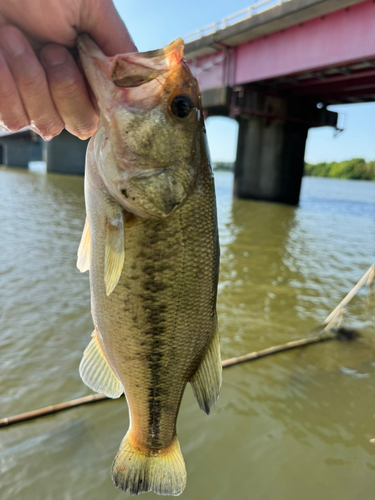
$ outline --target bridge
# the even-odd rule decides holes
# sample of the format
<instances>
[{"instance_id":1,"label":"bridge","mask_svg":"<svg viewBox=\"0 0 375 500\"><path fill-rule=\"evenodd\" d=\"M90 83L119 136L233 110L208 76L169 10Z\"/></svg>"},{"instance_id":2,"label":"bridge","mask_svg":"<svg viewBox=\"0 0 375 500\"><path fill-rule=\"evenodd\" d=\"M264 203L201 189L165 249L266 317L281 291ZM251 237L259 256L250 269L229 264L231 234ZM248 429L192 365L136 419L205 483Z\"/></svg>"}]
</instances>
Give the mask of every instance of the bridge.
<instances>
[{"instance_id":1,"label":"bridge","mask_svg":"<svg viewBox=\"0 0 375 500\"><path fill-rule=\"evenodd\" d=\"M88 140L82 141L64 130L56 137L49 142L44 142L39 135L27 127L17 132L0 132L0 163L9 167L28 168L29 161L45 161L48 173L58 173L80 175L84 175L85 157Z\"/></svg>"},{"instance_id":2,"label":"bridge","mask_svg":"<svg viewBox=\"0 0 375 500\"><path fill-rule=\"evenodd\" d=\"M294 204L298 203L304 160L306 138L310 127L330 126L337 127L337 114L326 110L327 105L347 103L375 101L375 3L371 0L263 0L242 11L186 36L185 54L202 90L202 100L207 116L221 115L235 118L239 124L238 146L235 167L234 194L241 198L252 198Z\"/></svg>"},{"instance_id":3,"label":"bridge","mask_svg":"<svg viewBox=\"0 0 375 500\"><path fill-rule=\"evenodd\" d=\"M207 116L222 115L236 119L239 124L239 134L235 168L234 195L241 198L249 198L294 204L298 203L304 164L305 145L309 128L325 126L337 127L337 114L327 110L329 104L375 101L375 2L371 0L262 0L244 10L186 36L185 54L200 85L204 110ZM47 171L52 172L83 174L86 142L75 138L65 131L50 142L37 147L39 139L33 132L27 130L20 133L0 137L0 150L2 162L10 166L27 166L31 154L47 161Z\"/></svg>"}]
</instances>

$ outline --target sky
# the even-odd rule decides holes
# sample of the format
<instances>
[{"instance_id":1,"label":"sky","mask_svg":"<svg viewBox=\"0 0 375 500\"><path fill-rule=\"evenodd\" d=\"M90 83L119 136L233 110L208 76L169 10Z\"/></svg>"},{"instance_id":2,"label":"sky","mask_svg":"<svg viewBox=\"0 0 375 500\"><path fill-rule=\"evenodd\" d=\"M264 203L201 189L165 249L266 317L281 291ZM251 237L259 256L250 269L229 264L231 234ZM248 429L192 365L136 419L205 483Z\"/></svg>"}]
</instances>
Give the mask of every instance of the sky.
<instances>
[{"instance_id":1,"label":"sky","mask_svg":"<svg viewBox=\"0 0 375 500\"><path fill-rule=\"evenodd\" d=\"M176 38L187 34L246 8L254 2L250 0L190 0L186 1L166 0L114 0L115 5L126 24L139 50L144 51L163 47ZM339 123L344 123L344 131L339 133L330 127L316 128L310 129L306 146L305 160L310 163L341 161L357 157L363 158L367 161L375 160L375 103L329 106L331 110L339 113ZM236 121L223 117L212 117L207 120L207 131L212 161L220 161L231 162L235 160L236 152L238 127Z\"/></svg>"}]
</instances>

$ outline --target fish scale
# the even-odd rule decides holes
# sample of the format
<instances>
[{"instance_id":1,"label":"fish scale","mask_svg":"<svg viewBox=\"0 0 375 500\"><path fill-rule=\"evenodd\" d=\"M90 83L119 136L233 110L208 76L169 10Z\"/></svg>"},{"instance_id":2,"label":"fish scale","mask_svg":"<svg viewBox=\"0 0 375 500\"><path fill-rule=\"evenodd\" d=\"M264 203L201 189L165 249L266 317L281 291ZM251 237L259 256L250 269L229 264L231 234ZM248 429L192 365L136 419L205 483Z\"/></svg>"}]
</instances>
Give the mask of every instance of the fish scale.
<instances>
[{"instance_id":1,"label":"fish scale","mask_svg":"<svg viewBox=\"0 0 375 500\"><path fill-rule=\"evenodd\" d=\"M212 303L216 294L216 284L209 280L202 291L203 301L194 292L202 288L199 282L205 274L212 275L212 269L206 269L215 262L210 256L215 252L213 228L211 228L211 249L207 241L207 231L204 223L205 215L204 206L195 204L195 195L169 220L161 222L150 221L134 226L128 230L125 223L126 247L125 266L118 285L109 298L104 295L104 288L100 296L94 292L94 307L105 311L97 320L96 326L108 351L121 354L111 362L124 386L131 415L134 407L137 418L131 418L135 434L139 428L139 444L156 448L162 448L170 443L175 431L175 419L179 408L181 395L188 380L195 371L212 335L214 317ZM168 408L167 416L172 425L165 425L160 414L159 398L163 399L162 406ZM148 378L147 384L143 384L144 394L137 388L133 390L140 377L139 373ZM159 441L159 427L155 430L153 425L155 421L163 427L167 436ZM203 218L201 232L190 225L193 221L196 225ZM163 258L156 252L162 243L165 247ZM174 382L172 394L166 387L173 378ZM149 442L147 437L154 432L158 436ZM176 372L170 364L171 358L178 366ZM181 222L185 215L188 220L182 229ZM104 263L102 247L98 260ZM156 286L152 290L149 283L153 278ZM104 267L97 270L99 276L104 274ZM111 323L111 330L104 328L107 323ZM126 311L117 305L125 303ZM202 200L210 202L206 197L198 196ZM191 209L198 213L192 218ZM198 332L195 339L190 332ZM190 342L186 343L186 335L190 336ZM157 393L165 387L164 394ZM197 258L197 253L202 255L201 259ZM135 267L128 265L134 261ZM189 358L189 364L183 362ZM199 241L203 237L203 244Z\"/></svg>"}]
</instances>

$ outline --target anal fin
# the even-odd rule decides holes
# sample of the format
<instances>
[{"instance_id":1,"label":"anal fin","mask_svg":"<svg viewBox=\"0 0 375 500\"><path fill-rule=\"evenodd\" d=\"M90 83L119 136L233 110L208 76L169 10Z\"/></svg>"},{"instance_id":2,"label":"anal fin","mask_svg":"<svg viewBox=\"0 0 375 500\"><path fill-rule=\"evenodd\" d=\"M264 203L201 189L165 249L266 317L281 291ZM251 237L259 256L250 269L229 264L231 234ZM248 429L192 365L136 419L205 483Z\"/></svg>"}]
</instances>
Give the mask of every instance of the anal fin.
<instances>
[{"instance_id":1,"label":"anal fin","mask_svg":"<svg viewBox=\"0 0 375 500\"><path fill-rule=\"evenodd\" d=\"M124 240L124 222L123 213L121 212L118 216L113 219L108 219L107 223L105 251L105 277L104 275L105 283L106 295L109 296L115 288L120 278L123 267L125 255Z\"/></svg>"},{"instance_id":2,"label":"anal fin","mask_svg":"<svg viewBox=\"0 0 375 500\"><path fill-rule=\"evenodd\" d=\"M81 377L84 383L95 392L104 393L110 398L119 398L124 391L123 387L120 381L114 373L108 363L105 357L102 349L99 343L97 332L94 330L91 341L85 350L80 364L79 371Z\"/></svg>"},{"instance_id":3,"label":"anal fin","mask_svg":"<svg viewBox=\"0 0 375 500\"><path fill-rule=\"evenodd\" d=\"M78 258L77 259L77 267L82 273L90 269L90 248L91 242L89 222L87 216L85 222L85 223L80 243L77 254Z\"/></svg>"},{"instance_id":4,"label":"anal fin","mask_svg":"<svg viewBox=\"0 0 375 500\"><path fill-rule=\"evenodd\" d=\"M220 352L219 334L218 333L217 324L216 322L215 331L207 351L198 369L190 381L195 398L196 398L200 408L209 414L212 408L215 404L218 398L220 392L222 381L222 368Z\"/></svg>"}]
</instances>

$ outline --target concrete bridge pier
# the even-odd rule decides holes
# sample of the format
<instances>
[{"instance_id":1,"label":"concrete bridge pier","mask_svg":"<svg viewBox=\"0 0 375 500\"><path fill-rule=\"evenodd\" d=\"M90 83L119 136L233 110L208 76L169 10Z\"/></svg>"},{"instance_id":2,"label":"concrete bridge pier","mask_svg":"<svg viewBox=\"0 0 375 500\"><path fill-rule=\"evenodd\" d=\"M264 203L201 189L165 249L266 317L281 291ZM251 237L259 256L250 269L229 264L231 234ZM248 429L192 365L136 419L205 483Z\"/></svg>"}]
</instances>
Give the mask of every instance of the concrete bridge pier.
<instances>
[{"instance_id":1,"label":"concrete bridge pier","mask_svg":"<svg viewBox=\"0 0 375 500\"><path fill-rule=\"evenodd\" d=\"M43 158L46 163L47 173L57 173L79 175L83 175L84 173L86 149L87 149L88 140L81 140L71 134L64 129L60 134L49 142L44 143Z\"/></svg>"},{"instance_id":2,"label":"concrete bridge pier","mask_svg":"<svg viewBox=\"0 0 375 500\"><path fill-rule=\"evenodd\" d=\"M234 95L234 104L232 110L239 124L239 134L235 166L234 197L256 199L284 203L294 205L298 203L303 172L305 147L309 127L327 125L336 126L338 114L330 112L325 109L318 109L314 102L301 102L287 101L278 97L261 95L253 91L246 96L243 92L240 96Z\"/></svg>"},{"instance_id":3,"label":"concrete bridge pier","mask_svg":"<svg viewBox=\"0 0 375 500\"><path fill-rule=\"evenodd\" d=\"M14 140L1 140L2 154L2 159L1 163L9 167L25 168L26 169L28 168L29 156L32 145L31 141L23 140L16 141Z\"/></svg>"},{"instance_id":4,"label":"concrete bridge pier","mask_svg":"<svg viewBox=\"0 0 375 500\"><path fill-rule=\"evenodd\" d=\"M239 131L237 155L235 166L234 195L239 198L248 198L292 204L298 204L302 176L303 172L305 147L308 130L307 125L277 120L270 123L268 119L260 116L249 116L245 118L239 118Z\"/></svg>"}]
</instances>

